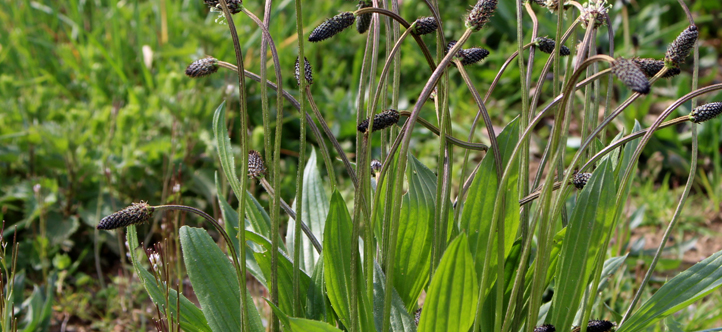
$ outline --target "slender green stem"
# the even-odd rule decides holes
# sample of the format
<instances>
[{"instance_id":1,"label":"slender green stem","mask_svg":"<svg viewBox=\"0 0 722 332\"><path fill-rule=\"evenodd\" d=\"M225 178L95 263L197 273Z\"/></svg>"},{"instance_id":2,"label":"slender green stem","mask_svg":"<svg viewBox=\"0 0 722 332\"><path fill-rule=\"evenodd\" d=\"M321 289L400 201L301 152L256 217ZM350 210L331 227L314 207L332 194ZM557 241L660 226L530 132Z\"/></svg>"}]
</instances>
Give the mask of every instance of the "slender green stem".
<instances>
[{"instance_id":1,"label":"slender green stem","mask_svg":"<svg viewBox=\"0 0 722 332\"><path fill-rule=\"evenodd\" d=\"M322 251L322 246L320 242L316 238L312 231L305 222L301 221L301 226L302 230L311 243L320 255ZM295 221L299 220L296 217L296 212L280 197L280 202L281 208ZM259 182L272 198L275 199L275 190L268 181L264 178L259 178Z\"/></svg>"},{"instance_id":2,"label":"slender green stem","mask_svg":"<svg viewBox=\"0 0 722 332\"><path fill-rule=\"evenodd\" d=\"M301 229L303 213L303 175L305 167L306 139L306 121L300 120L300 135L299 154L296 185L296 213L297 219L295 223L294 236L294 252L293 287L293 312L295 317L300 317L302 310L300 281L301 265L301 240ZM296 22L296 26L298 45L298 56L300 68L303 68L305 63L303 29L302 4L302 0L295 0ZM300 78L300 90L304 91L307 84L306 79ZM300 113L305 115L305 104L302 97L300 100ZM300 73L303 70L299 69Z\"/></svg>"},{"instance_id":3,"label":"slender green stem","mask_svg":"<svg viewBox=\"0 0 722 332\"><path fill-rule=\"evenodd\" d=\"M240 289L245 288L244 276L242 274L242 268L241 263L239 260L239 256L236 251L232 240L222 225L219 224L218 221L203 211L194 207L182 205L162 205L158 206L153 206L154 212L173 211L171 210L189 212L198 215L207 221L220 233L224 240L228 245L227 247L235 268ZM238 247L245 247L242 245Z\"/></svg>"},{"instance_id":4,"label":"slender green stem","mask_svg":"<svg viewBox=\"0 0 722 332\"><path fill-rule=\"evenodd\" d=\"M402 25L407 29L411 26L407 21L397 14L391 11L385 9L373 7L369 7L355 11L354 14L357 15L368 13L375 13L383 15L390 17ZM425 57L430 67L435 70L436 66L435 66L433 58L430 53L428 48L421 38L420 36L412 35L416 41Z\"/></svg>"},{"instance_id":5,"label":"slender green stem","mask_svg":"<svg viewBox=\"0 0 722 332\"><path fill-rule=\"evenodd\" d=\"M265 159L268 160L272 160L270 118L270 112L268 100L267 85L261 84L260 88L262 105L263 130L264 134L263 142ZM262 82L267 80L267 63L268 37L264 32L261 39L260 62L260 71L259 69L260 78ZM270 13L272 2L272 0L266 0L263 21L261 24L267 31L270 21ZM243 12L248 12L244 7ZM269 173L273 174L272 168Z\"/></svg>"},{"instance_id":6,"label":"slender green stem","mask_svg":"<svg viewBox=\"0 0 722 332\"><path fill-rule=\"evenodd\" d=\"M471 35L473 31L468 28L459 40L439 64L427 82L422 91L407 122L406 128L400 135L402 138L398 159L394 189L391 224L389 229L388 250L386 262L386 285L385 289L392 289L394 272L393 266L395 257L396 238L398 229L401 204L401 197L403 189L403 175L405 171L411 137L416 122L419 116L420 110L428 98L434 87L451 61L454 54L458 52ZM387 292L384 302L384 310L382 318L383 324L383 332L389 332L391 307L390 298L392 292Z\"/></svg>"},{"instance_id":7,"label":"slender green stem","mask_svg":"<svg viewBox=\"0 0 722 332\"><path fill-rule=\"evenodd\" d=\"M460 61L455 60L457 67L462 78L466 84L468 89L471 93L479 109L479 112L483 117L490 141L490 147L494 156L495 167L496 167L497 180L501 178L502 162L501 154L495 132L489 115L486 109L485 104L470 78Z\"/></svg>"},{"instance_id":8,"label":"slender green stem","mask_svg":"<svg viewBox=\"0 0 722 332\"><path fill-rule=\"evenodd\" d=\"M452 136L448 134L444 135L446 140L453 144L468 150L485 151L489 150L489 146L482 143L475 143L464 141L458 138ZM437 136L441 135L440 129L430 122L420 117L416 120L419 123ZM399 111L401 116L410 117L412 112L406 111Z\"/></svg>"},{"instance_id":9,"label":"slender green stem","mask_svg":"<svg viewBox=\"0 0 722 332\"><path fill-rule=\"evenodd\" d=\"M239 83L240 123L240 148L241 152L240 161L241 165L240 174L247 174L248 145L247 140L247 109L243 55L232 15L228 8L227 0L220 0L221 7L228 25L232 39L237 65L237 71ZM250 330L247 311L247 289L245 285L246 277L245 254L245 245L240 245L240 283L241 323L242 321L241 331L245 332ZM238 215L241 220L239 221L242 226L245 213L245 200L239 197ZM240 186L244 192L248 184L246 176L240 177ZM239 243L245 243L245 232L238 231Z\"/></svg>"},{"instance_id":10,"label":"slender green stem","mask_svg":"<svg viewBox=\"0 0 722 332\"><path fill-rule=\"evenodd\" d=\"M309 105L328 138L329 136L331 142L337 150L343 152L342 148L331 131L317 106L310 90L311 86L307 84L305 91L306 97L309 103ZM325 144L318 144L321 146L322 154L332 189L336 187L336 176L330 155ZM353 168L344 153L339 156L344 162L349 172L353 172Z\"/></svg>"},{"instance_id":11,"label":"slender green stem","mask_svg":"<svg viewBox=\"0 0 722 332\"><path fill-rule=\"evenodd\" d=\"M619 324L621 326L628 318L641 297L642 291L651 277L651 276L669 237L670 232L676 223L693 184L697 165L698 143L698 135L696 126L692 125L692 152L691 163L687 183L671 221L667 228L651 264L639 288L625 314ZM699 58L698 43L694 44L694 68L692 86L693 91L697 89L699 70ZM688 7L683 0L677 0L683 9L689 21L690 25L694 25L694 20ZM697 105L697 99L692 97L692 108L694 109ZM660 128L664 125L663 123Z\"/></svg>"}]
</instances>

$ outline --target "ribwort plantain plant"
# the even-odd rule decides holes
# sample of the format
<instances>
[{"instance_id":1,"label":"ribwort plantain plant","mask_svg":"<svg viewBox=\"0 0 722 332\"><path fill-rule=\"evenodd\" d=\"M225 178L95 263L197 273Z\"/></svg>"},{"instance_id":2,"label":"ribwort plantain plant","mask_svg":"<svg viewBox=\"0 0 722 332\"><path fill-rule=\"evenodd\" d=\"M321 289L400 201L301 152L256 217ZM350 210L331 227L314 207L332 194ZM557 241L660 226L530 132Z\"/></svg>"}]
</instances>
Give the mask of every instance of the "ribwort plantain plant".
<instances>
[{"instance_id":1,"label":"ribwort plantain plant","mask_svg":"<svg viewBox=\"0 0 722 332\"><path fill-rule=\"evenodd\" d=\"M219 331L264 331L263 321L247 290L246 272L268 290L271 313L267 326L272 331L487 331L582 332L643 331L722 285L722 251L713 255L666 282L635 311L693 183L698 151L697 126L720 115L720 101L694 107L690 114L667 120L668 116L690 100L722 89L722 83L697 89L699 61L694 61L693 87L688 94L670 103L646 130L636 125L630 133L607 141L605 132L617 130L611 123L640 98L652 98L658 79L685 75L686 67L679 67L696 48L699 32L683 0L678 1L691 22L660 59L615 54L610 5L605 0L575 1L534 1L552 11L558 23L552 37L541 37L537 14L528 1L516 0L517 46L491 82L476 82L473 74L496 49L466 46L467 42L495 28L497 0L478 0L463 18L447 26L465 26L463 33L447 43L442 15L451 3L424 0L426 16L409 22L400 13L398 1L361 1L355 11L344 11L324 20L306 36L302 18L303 0L295 0L297 47L295 68L281 68L275 42L289 37L269 34L270 12L262 21L236 1L205 2L225 14L236 56L235 64L207 56L192 63L185 71L192 78L208 76L223 68L233 71L239 80L240 138L238 153L229 139L225 102L217 108L211 121L223 177L216 176L216 190L222 223L199 209L180 205L151 206L141 201L101 220L98 229L127 227L133 265L156 305L164 307L167 322L177 322L182 330ZM641 153L656 131L673 125L691 133L691 157L688 181L663 241L633 299L623 298L609 303L609 283L621 283L615 274L628 256L616 256L609 244L624 226L625 207ZM158 284L138 262L136 227L163 211L174 209L198 214L220 234L228 250L224 253L204 230L183 226L179 234L189 278L202 308L198 308L180 294L167 291L163 303ZM327 118L340 110L319 108L314 90L327 79L314 73L310 60L324 59L316 67L328 66L335 58L304 49L306 40L313 43L331 39L355 23L366 45L342 45L349 48L365 47L357 78L359 83L354 107L356 144L342 145ZM282 174L281 137L291 134L283 129L283 106L287 102L300 112L295 199L288 206L279 185L290 176ZM262 30L262 54L270 48L276 83L266 78L264 60L261 76L244 69L242 44L233 21L236 13L244 13L242 24ZM247 118L246 76L262 84L264 153L249 149ZM491 122L504 112L505 101L491 99L497 83L517 84L501 76L517 59L521 113L497 130ZM421 91L404 90L400 48L410 35L426 61L417 70L430 73ZM458 137L453 122L459 95L450 89L456 82L470 94L477 110L466 140ZM416 158L414 131L418 123L439 137L436 172ZM247 188L257 180L269 195L270 216ZM267 87L277 91L276 132L271 132ZM298 95L282 86L282 73L294 71ZM574 118L582 138L576 150L568 148ZM281 210L290 217L285 243L279 232ZM475 141L478 121L484 121L487 144ZM435 119L427 119L422 109L432 94ZM399 109L401 94L415 95L407 110ZM540 159L535 161L531 141L546 147ZM239 205L235 209L224 196L228 185ZM315 149L321 152L327 179L320 174ZM463 165L454 165L454 151L464 150ZM565 46L566 41L584 35L577 47ZM597 48L605 31L609 48ZM379 52L383 29L387 53ZM306 141L307 124L316 142ZM531 33L522 29L527 18L532 26ZM334 172L339 160L346 172ZM316 144L308 158L306 144ZM532 161L539 167L532 179ZM324 181L331 185L329 199Z\"/></svg>"}]
</instances>

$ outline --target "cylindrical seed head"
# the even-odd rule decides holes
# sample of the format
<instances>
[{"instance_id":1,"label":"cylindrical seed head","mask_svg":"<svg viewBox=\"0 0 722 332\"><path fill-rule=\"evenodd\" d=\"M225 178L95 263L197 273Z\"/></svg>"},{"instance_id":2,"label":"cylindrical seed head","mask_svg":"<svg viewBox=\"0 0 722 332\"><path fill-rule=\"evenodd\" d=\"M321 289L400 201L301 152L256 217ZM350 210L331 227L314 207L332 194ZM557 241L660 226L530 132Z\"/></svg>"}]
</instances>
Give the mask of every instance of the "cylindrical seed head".
<instances>
[{"instance_id":1,"label":"cylindrical seed head","mask_svg":"<svg viewBox=\"0 0 722 332\"><path fill-rule=\"evenodd\" d=\"M461 64L464 66L476 63L482 60L490 54L488 50L481 48L472 48L468 49L464 49L459 52L459 56L461 59Z\"/></svg>"},{"instance_id":2,"label":"cylindrical seed head","mask_svg":"<svg viewBox=\"0 0 722 332\"><path fill-rule=\"evenodd\" d=\"M593 173L575 173L572 178L572 184L578 189L582 190L591 177Z\"/></svg>"},{"instance_id":3,"label":"cylindrical seed head","mask_svg":"<svg viewBox=\"0 0 722 332\"><path fill-rule=\"evenodd\" d=\"M370 166L372 173L379 173L381 170L383 166L382 162L381 161L377 159L373 159L370 163Z\"/></svg>"},{"instance_id":4,"label":"cylindrical seed head","mask_svg":"<svg viewBox=\"0 0 722 332\"><path fill-rule=\"evenodd\" d=\"M248 156L248 165L247 169L248 173L248 177L259 177L266 173L266 169L262 157L259 152L254 150L250 150Z\"/></svg>"},{"instance_id":5,"label":"cylindrical seed head","mask_svg":"<svg viewBox=\"0 0 722 332\"><path fill-rule=\"evenodd\" d=\"M486 23L488 23L491 17L492 17L497 6L497 0L479 0L470 11L468 15L466 20L465 25L468 29L472 29L474 31L478 31L482 29Z\"/></svg>"},{"instance_id":6,"label":"cylindrical seed head","mask_svg":"<svg viewBox=\"0 0 722 332\"><path fill-rule=\"evenodd\" d=\"M309 85L313 84L313 81L312 68L307 58L305 56L304 59L304 76L307 83ZM295 64L295 77L299 86L301 85L300 78L299 58L297 57Z\"/></svg>"},{"instance_id":7,"label":"cylindrical seed head","mask_svg":"<svg viewBox=\"0 0 722 332\"><path fill-rule=\"evenodd\" d=\"M447 53L455 46L457 42L456 40L453 40L449 42L448 43L445 50L445 54L449 54ZM457 57L458 56L461 50L457 53Z\"/></svg>"},{"instance_id":8,"label":"cylindrical seed head","mask_svg":"<svg viewBox=\"0 0 722 332\"><path fill-rule=\"evenodd\" d=\"M394 109L390 109L377 114L374 117L374 121L373 125L372 132L385 129L397 124L400 118L400 114ZM369 120L365 119L358 126L358 131L364 133L368 132L369 126Z\"/></svg>"},{"instance_id":9,"label":"cylindrical seed head","mask_svg":"<svg viewBox=\"0 0 722 332\"><path fill-rule=\"evenodd\" d=\"M414 320L416 327L419 324L422 311L422 308L420 308L415 311L415 316Z\"/></svg>"},{"instance_id":10,"label":"cylindrical seed head","mask_svg":"<svg viewBox=\"0 0 722 332\"><path fill-rule=\"evenodd\" d=\"M218 60L212 57L206 57L197 60L193 62L186 68L185 73L188 76L194 78L198 78L210 75L218 71L219 66L218 64Z\"/></svg>"},{"instance_id":11,"label":"cylindrical seed head","mask_svg":"<svg viewBox=\"0 0 722 332\"><path fill-rule=\"evenodd\" d=\"M699 123L707 121L716 117L722 114L722 102L713 102L711 103L705 104L697 107L689 114L690 120L695 123Z\"/></svg>"},{"instance_id":12,"label":"cylindrical seed head","mask_svg":"<svg viewBox=\"0 0 722 332\"><path fill-rule=\"evenodd\" d=\"M97 229L102 230L109 230L143 223L151 219L154 211L153 207L142 201L139 203L132 203L132 205L103 218L97 226Z\"/></svg>"},{"instance_id":13,"label":"cylindrical seed head","mask_svg":"<svg viewBox=\"0 0 722 332\"><path fill-rule=\"evenodd\" d=\"M362 34L366 32L369 29L372 18L372 13L367 13L365 14L360 14L356 22L356 28L359 33ZM358 4L358 9L368 8L372 6L372 2L362 1Z\"/></svg>"},{"instance_id":14,"label":"cylindrical seed head","mask_svg":"<svg viewBox=\"0 0 722 332\"><path fill-rule=\"evenodd\" d=\"M418 36L427 34L435 32L438 28L438 23L434 17L423 17L416 20L416 24L413 31L411 33Z\"/></svg>"},{"instance_id":15,"label":"cylindrical seed head","mask_svg":"<svg viewBox=\"0 0 722 332\"><path fill-rule=\"evenodd\" d=\"M653 77L661 70L665 67L665 61L646 58L633 58L632 60L637 67L649 78ZM661 78L670 78L680 74L681 70L677 67L673 67L668 69L666 73Z\"/></svg>"},{"instance_id":16,"label":"cylindrical seed head","mask_svg":"<svg viewBox=\"0 0 722 332\"><path fill-rule=\"evenodd\" d=\"M549 324L546 324L539 326L534 329L534 332L556 332L556 330L554 326Z\"/></svg>"},{"instance_id":17,"label":"cylindrical seed head","mask_svg":"<svg viewBox=\"0 0 722 332\"><path fill-rule=\"evenodd\" d=\"M665 63L669 66L675 67L684 62L692 50L698 38L698 30L695 25L691 25L678 36L676 40L671 43L668 48L665 57Z\"/></svg>"},{"instance_id":18,"label":"cylindrical seed head","mask_svg":"<svg viewBox=\"0 0 722 332\"><path fill-rule=\"evenodd\" d=\"M352 12L343 12L327 20L314 29L311 33L309 37L309 42L316 42L324 40L332 37L350 26L355 22L356 18Z\"/></svg>"},{"instance_id":19,"label":"cylindrical seed head","mask_svg":"<svg viewBox=\"0 0 722 332\"><path fill-rule=\"evenodd\" d=\"M549 54L553 54L555 46L555 40L545 37L537 37L534 42L540 51ZM567 56L571 54L571 52L569 48L563 45L562 44L560 51L560 56Z\"/></svg>"},{"instance_id":20,"label":"cylindrical seed head","mask_svg":"<svg viewBox=\"0 0 722 332\"><path fill-rule=\"evenodd\" d=\"M648 94L650 91L650 82L642 71L632 61L622 58L617 58L612 64L612 73L628 87L632 90L641 94Z\"/></svg>"},{"instance_id":21,"label":"cylindrical seed head","mask_svg":"<svg viewBox=\"0 0 722 332\"><path fill-rule=\"evenodd\" d=\"M226 0L227 5L229 10L232 14L235 14L241 11L242 11L242 0ZM209 7L214 8L220 11L222 10L221 8L220 1L216 0L204 0L204 3L209 6Z\"/></svg>"},{"instance_id":22,"label":"cylindrical seed head","mask_svg":"<svg viewBox=\"0 0 722 332\"><path fill-rule=\"evenodd\" d=\"M616 324L612 322L605 320L590 320L587 326L587 331L590 332L611 332L616 326Z\"/></svg>"}]
</instances>

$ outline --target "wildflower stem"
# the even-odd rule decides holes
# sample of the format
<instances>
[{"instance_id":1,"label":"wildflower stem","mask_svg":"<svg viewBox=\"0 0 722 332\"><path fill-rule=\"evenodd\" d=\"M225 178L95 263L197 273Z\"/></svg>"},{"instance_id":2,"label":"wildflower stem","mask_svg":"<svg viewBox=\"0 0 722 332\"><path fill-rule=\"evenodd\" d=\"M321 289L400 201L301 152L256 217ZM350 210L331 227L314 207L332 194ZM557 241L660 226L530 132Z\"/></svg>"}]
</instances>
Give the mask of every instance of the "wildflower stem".
<instances>
[{"instance_id":1,"label":"wildflower stem","mask_svg":"<svg viewBox=\"0 0 722 332\"><path fill-rule=\"evenodd\" d=\"M368 7L366 8L360 9L354 12L355 15L360 15L366 13L375 13L388 16L392 18L403 26L407 29L411 26L407 21L397 14L391 11L385 9L374 7ZM421 38L420 36L412 35L416 41L425 57L430 67L434 69L436 68L433 58L428 48Z\"/></svg>"},{"instance_id":2,"label":"wildflower stem","mask_svg":"<svg viewBox=\"0 0 722 332\"><path fill-rule=\"evenodd\" d=\"M301 229L303 214L303 188L305 164L306 142L306 121L300 120L300 139L298 163L296 186L296 196L295 200L296 206L296 219L294 233L294 247L293 252L294 256L293 279L293 313L295 317L301 317L302 311L300 278L301 268ZM302 69L305 62L303 30L302 0L295 0L296 24L296 28L298 43L298 58ZM299 79L300 83L300 90L304 91L308 83L304 77ZM300 97L300 114L306 114L305 107L304 98Z\"/></svg>"},{"instance_id":3,"label":"wildflower stem","mask_svg":"<svg viewBox=\"0 0 722 332\"><path fill-rule=\"evenodd\" d=\"M220 233L227 245L228 250L233 262L236 271L239 287L242 289L246 288L245 283L242 273L243 268L241 266L241 262L239 262L239 256L236 251L232 240L222 225L219 224L218 221L203 211L194 207L182 205L161 205L152 207L156 213L160 213L164 211L181 211L193 213L201 217L207 221ZM240 242L239 248L245 247L244 242Z\"/></svg>"},{"instance_id":4,"label":"wildflower stem","mask_svg":"<svg viewBox=\"0 0 722 332\"><path fill-rule=\"evenodd\" d=\"M457 68L468 89L471 93L479 109L478 113L482 115L486 127L490 142L490 147L494 156L495 167L496 167L497 180L499 180L501 176L502 164L501 154L499 148L498 143L490 117L484 103L465 69L458 59L453 61L457 63Z\"/></svg>"},{"instance_id":5,"label":"wildflower stem","mask_svg":"<svg viewBox=\"0 0 722 332\"><path fill-rule=\"evenodd\" d=\"M305 222L301 221L301 227L306 236L319 254L321 254L322 250L322 246L315 236L312 231ZM271 185L264 177L259 178L259 182L272 198L275 199L276 195L274 188ZM282 199L284 198L279 198L281 208L295 221L297 221L296 212Z\"/></svg>"},{"instance_id":6,"label":"wildflower stem","mask_svg":"<svg viewBox=\"0 0 722 332\"><path fill-rule=\"evenodd\" d=\"M405 171L411 137L416 122L419 116L420 110L429 97L434 87L451 61L453 56L458 52L474 31L468 28L459 40L443 59L434 71L424 87L410 116L405 129L400 135L402 139L401 145L398 157L397 170L397 175L394 180L394 196L391 201L393 205L392 212L391 222L388 239L388 256L386 259L386 280L385 289L390 290L393 288L395 250L391 249L396 247L397 233L398 229L401 204L401 197L403 190L403 175ZM393 292L388 291L385 295L384 304L384 309L382 319L384 323L382 332L388 332L389 328L391 308L390 297Z\"/></svg>"},{"instance_id":7,"label":"wildflower stem","mask_svg":"<svg viewBox=\"0 0 722 332\"><path fill-rule=\"evenodd\" d=\"M326 144L321 133L310 115L306 112L305 117L307 123L319 145L319 148L323 157L326 162L331 160ZM300 104L297 99L285 90L281 90L281 95L292 104L294 108L300 111ZM243 75L257 82L262 82L259 76L252 72L245 70ZM220 67L236 71L236 66L227 62L221 61L217 61ZM343 152L336 138L332 135L328 135L329 139L337 149L337 151ZM275 91L279 91L277 85L272 82L267 80L266 85ZM341 159L350 166L348 159L344 153L339 153ZM277 117L277 124L276 128L282 128L282 113L278 112L281 116L281 125L278 124L279 119ZM356 181L355 172L349 173L355 185ZM326 126L325 132L328 128L322 117L318 122ZM312 108L316 105L312 100L310 100ZM327 133L330 133L330 129Z\"/></svg>"},{"instance_id":8,"label":"wildflower stem","mask_svg":"<svg viewBox=\"0 0 722 332\"><path fill-rule=\"evenodd\" d=\"M233 43L237 65L237 71L239 83L240 123L240 144L241 154L240 158L241 174L247 174L247 168L248 149L247 138L247 111L243 55L234 21L226 0L219 0L220 4L228 24ZM245 245L240 245L240 273L239 280L240 284L241 322L241 332L245 332L250 330L247 311L247 290L246 286ZM245 200L239 198L238 208L239 224L243 225L243 220L245 213ZM247 186L247 177L243 176L240 179L240 186L244 191ZM239 243L245 243L245 232L238 232Z\"/></svg>"}]
</instances>

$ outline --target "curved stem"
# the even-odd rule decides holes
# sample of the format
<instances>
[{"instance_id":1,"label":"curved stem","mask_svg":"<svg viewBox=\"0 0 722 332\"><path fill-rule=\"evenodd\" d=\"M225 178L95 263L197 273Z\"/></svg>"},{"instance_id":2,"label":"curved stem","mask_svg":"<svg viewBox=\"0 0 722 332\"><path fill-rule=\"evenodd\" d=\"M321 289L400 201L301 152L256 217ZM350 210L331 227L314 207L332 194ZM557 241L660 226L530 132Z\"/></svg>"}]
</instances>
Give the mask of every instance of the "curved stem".
<instances>
[{"instance_id":1,"label":"curved stem","mask_svg":"<svg viewBox=\"0 0 722 332\"><path fill-rule=\"evenodd\" d=\"M354 12L355 15L358 15L366 13L375 13L388 16L392 18L403 26L407 29L411 26L407 21L397 14L391 11L385 9L373 7L368 7L366 8L360 9ZM416 41L425 57L430 67L434 70L436 69L433 58L428 48L421 38L422 37L411 34Z\"/></svg>"},{"instance_id":2,"label":"curved stem","mask_svg":"<svg viewBox=\"0 0 722 332\"><path fill-rule=\"evenodd\" d=\"M246 121L247 117L247 98L246 94L243 55L234 21L226 0L220 0L221 7L227 22L232 39L237 65L237 72L239 84L240 120L240 142L241 154L239 162L241 163L240 174L247 174L248 145L247 142L247 125ZM241 332L250 331L247 307L247 290L246 286L245 245L240 245L240 258L241 262L240 271L240 279L241 285L240 289L241 317ZM238 214L240 219L240 224L242 224L245 213L245 200L239 198ZM245 191L247 187L247 179L245 176L240 178L240 187ZM239 243L245 243L245 232L238 232Z\"/></svg>"},{"instance_id":3,"label":"curved stem","mask_svg":"<svg viewBox=\"0 0 722 332\"><path fill-rule=\"evenodd\" d=\"M460 74L465 82L475 101L484 120L488 134L492 151L494 158L497 176L497 180L500 178L501 174L502 161L498 143L489 114L481 97L471 81L471 80L460 61L458 59L454 61L456 64Z\"/></svg>"},{"instance_id":4,"label":"curved stem","mask_svg":"<svg viewBox=\"0 0 722 332\"><path fill-rule=\"evenodd\" d=\"M563 95L559 95L552 101L538 114L534 118L531 122L529 126L526 130L530 132L533 128L547 113L549 111L562 100ZM580 89L593 82L597 79L601 77L610 73L612 69L605 69L588 78L581 82L576 85L576 90ZM476 172L476 170L468 176L466 181L453 205L457 207L459 199L464 197L470 186L474 176ZM419 122L423 124L423 119L419 118ZM522 136L522 137L526 138L526 136Z\"/></svg>"},{"instance_id":5,"label":"curved stem","mask_svg":"<svg viewBox=\"0 0 722 332\"><path fill-rule=\"evenodd\" d=\"M477 143L467 142L447 134L445 137L448 140L453 144L466 149L482 151L486 151L490 148L486 145L481 143ZM440 135L440 129L430 122L420 117L416 121L433 133L438 136ZM398 113L402 116L409 117L411 116L411 112L407 111L401 111Z\"/></svg>"},{"instance_id":6,"label":"curved stem","mask_svg":"<svg viewBox=\"0 0 722 332\"><path fill-rule=\"evenodd\" d=\"M630 134L614 142L597 153L588 161L578 169L578 172L582 172L587 169L596 162L610 152L622 145L632 140L643 136L648 131L645 129L640 131ZM675 119L665 122L659 126L658 130L689 121L689 116L682 116ZM519 201L520 205L526 205L539 197L541 188L535 188L533 192ZM561 186L561 180L554 183L554 190L558 190Z\"/></svg>"},{"instance_id":7,"label":"curved stem","mask_svg":"<svg viewBox=\"0 0 722 332\"><path fill-rule=\"evenodd\" d=\"M315 236L312 231L305 222L301 221L300 223L303 231L306 236L319 254L321 254L322 250L322 245ZM279 198L281 208L295 221L299 221L296 217L296 212L282 199L284 198ZM275 190L268 181L264 178L259 178L259 182L272 198L275 199Z\"/></svg>"},{"instance_id":8,"label":"curved stem","mask_svg":"<svg viewBox=\"0 0 722 332\"><path fill-rule=\"evenodd\" d=\"M439 64L428 80L421 93L407 122L406 129L399 135L403 137L398 157L397 170L398 175L394 180L394 196L391 202L393 202L391 225L389 232L389 244L388 248L395 248L396 244L400 213L401 203L401 197L403 189L403 175L405 171L411 137L416 122L419 116L420 110L428 98L434 87L451 61L454 54L458 52L471 35L472 31L468 28L459 40ZM387 275L385 289L389 290L393 289L394 266L395 250L388 249L389 253L386 262L386 269ZM390 301L385 301L384 306L384 313L382 320L385 322L390 320L391 305Z\"/></svg>"},{"instance_id":9,"label":"curved stem","mask_svg":"<svg viewBox=\"0 0 722 332\"><path fill-rule=\"evenodd\" d=\"M243 283L242 270L239 260L239 256L236 251L232 240L223 227L212 217L203 211L193 207L182 205L161 205L159 206L153 206L154 211L157 212L169 211L173 210L193 213L201 217L210 223L220 233L224 240L228 244L227 246L229 253L232 257L233 263L236 270L237 278L239 283L239 287L245 288L245 283ZM239 248L244 247L244 242L240 242Z\"/></svg>"},{"instance_id":10,"label":"curved stem","mask_svg":"<svg viewBox=\"0 0 722 332\"><path fill-rule=\"evenodd\" d=\"M333 137L335 138L322 115L316 104L310 89L312 88L308 84L305 89L306 97L313 112L317 120L321 125L327 137ZM336 187L336 177L331 158L327 149L325 149L325 144L320 144L324 161L332 189ZM345 154L340 154L339 158L344 162L348 172L353 172L353 169ZM336 150L341 152L343 151L336 139L329 139Z\"/></svg>"},{"instance_id":11,"label":"curved stem","mask_svg":"<svg viewBox=\"0 0 722 332\"><path fill-rule=\"evenodd\" d=\"M314 136L318 142L320 150L325 159L331 160L328 153L328 149L321 133L310 114L305 112L306 121ZM327 136L337 150L339 156L346 165L351 165L347 157L341 148L339 143L332 134ZM292 104L296 110L300 110L300 104L296 98L286 91L282 89L281 92L282 96ZM257 82L262 82L257 74L246 70L244 70L244 75L249 78ZM217 61L220 67L235 71L237 67L235 65L222 61ZM355 185L357 183L355 171L351 168L346 168ZM270 81L266 81L266 85L275 91L279 92L277 85ZM323 126L326 122L320 118L319 121ZM310 101L312 108L316 104ZM277 128L282 127L278 125L278 117L277 120ZM279 112L278 114L283 114Z\"/></svg>"}]
</instances>

